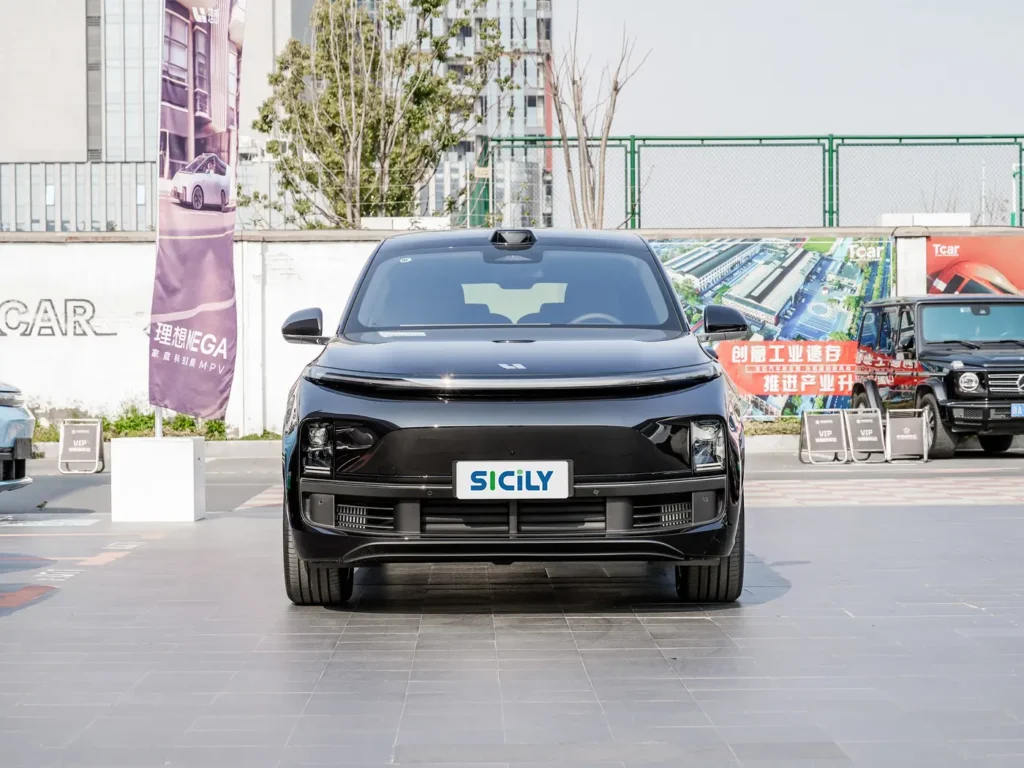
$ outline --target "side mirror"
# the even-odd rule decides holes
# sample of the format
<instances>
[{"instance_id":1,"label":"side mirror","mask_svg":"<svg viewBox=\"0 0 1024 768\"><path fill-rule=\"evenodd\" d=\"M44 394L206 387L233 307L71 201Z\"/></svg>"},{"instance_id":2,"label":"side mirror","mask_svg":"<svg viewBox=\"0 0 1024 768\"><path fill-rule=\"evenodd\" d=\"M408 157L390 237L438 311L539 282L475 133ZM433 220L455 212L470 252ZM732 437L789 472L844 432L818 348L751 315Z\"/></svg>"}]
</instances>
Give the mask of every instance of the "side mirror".
<instances>
[{"instance_id":1,"label":"side mirror","mask_svg":"<svg viewBox=\"0 0 1024 768\"><path fill-rule=\"evenodd\" d=\"M282 334L285 340L291 343L320 344L325 344L327 340L323 335L323 320L322 311L318 308L307 308L293 313L287 318L282 326Z\"/></svg>"},{"instance_id":2,"label":"side mirror","mask_svg":"<svg viewBox=\"0 0 1024 768\"><path fill-rule=\"evenodd\" d=\"M909 336L906 336L900 339L899 344L900 350L905 352L909 351L913 351L915 343L915 339L913 335Z\"/></svg>"},{"instance_id":3,"label":"side mirror","mask_svg":"<svg viewBox=\"0 0 1024 768\"><path fill-rule=\"evenodd\" d=\"M710 304L705 307L703 328L698 334L699 341L706 342L743 339L749 332L749 326L746 320L738 310L726 306Z\"/></svg>"}]
</instances>

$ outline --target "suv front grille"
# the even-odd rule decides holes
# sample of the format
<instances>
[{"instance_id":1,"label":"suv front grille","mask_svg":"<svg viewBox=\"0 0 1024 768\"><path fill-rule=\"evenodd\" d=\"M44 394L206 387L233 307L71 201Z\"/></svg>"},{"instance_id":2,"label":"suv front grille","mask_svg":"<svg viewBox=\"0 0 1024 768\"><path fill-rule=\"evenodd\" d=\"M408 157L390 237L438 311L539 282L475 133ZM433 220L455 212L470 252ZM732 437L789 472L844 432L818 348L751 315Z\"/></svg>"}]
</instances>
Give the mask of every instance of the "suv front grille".
<instances>
[{"instance_id":1,"label":"suv front grille","mask_svg":"<svg viewBox=\"0 0 1024 768\"><path fill-rule=\"evenodd\" d=\"M1024 372L1004 372L1002 373L989 373L987 376L989 393L996 395L1019 395L1024 394L1024 389L1021 385L1024 381Z\"/></svg>"},{"instance_id":2,"label":"suv front grille","mask_svg":"<svg viewBox=\"0 0 1024 768\"><path fill-rule=\"evenodd\" d=\"M421 502L421 533L428 535L458 536L463 535L485 536L490 535L507 535L509 531L509 506L507 502L469 502L454 500L441 500Z\"/></svg>"},{"instance_id":3,"label":"suv front grille","mask_svg":"<svg viewBox=\"0 0 1024 768\"><path fill-rule=\"evenodd\" d=\"M304 502L305 514L312 522L322 525L332 525L340 531L363 536L383 535L444 538L571 537L642 535L679 531L716 520L722 513L722 493L704 491L693 494L676 494L613 499L580 497L556 500L472 501L449 498L394 501L373 497L356 497L309 493Z\"/></svg>"},{"instance_id":4,"label":"suv front grille","mask_svg":"<svg viewBox=\"0 0 1024 768\"><path fill-rule=\"evenodd\" d=\"M604 500L587 500L581 501L560 500L550 501L519 502L517 512L520 533L526 535L593 534L603 534L606 529L606 504Z\"/></svg>"}]
</instances>

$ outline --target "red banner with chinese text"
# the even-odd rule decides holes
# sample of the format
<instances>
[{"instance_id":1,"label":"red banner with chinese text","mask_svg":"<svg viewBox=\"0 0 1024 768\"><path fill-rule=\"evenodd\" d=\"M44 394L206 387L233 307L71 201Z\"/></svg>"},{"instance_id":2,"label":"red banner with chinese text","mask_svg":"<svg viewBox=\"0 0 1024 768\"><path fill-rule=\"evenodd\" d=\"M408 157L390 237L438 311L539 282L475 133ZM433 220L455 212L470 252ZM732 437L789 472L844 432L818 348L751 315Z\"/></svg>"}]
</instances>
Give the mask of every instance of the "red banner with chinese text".
<instances>
[{"instance_id":1,"label":"red banner with chinese text","mask_svg":"<svg viewBox=\"0 0 1024 768\"><path fill-rule=\"evenodd\" d=\"M723 341L717 348L719 360L736 386L746 394L764 397L783 396L850 396L856 376L857 362L857 343L833 341Z\"/></svg>"}]
</instances>

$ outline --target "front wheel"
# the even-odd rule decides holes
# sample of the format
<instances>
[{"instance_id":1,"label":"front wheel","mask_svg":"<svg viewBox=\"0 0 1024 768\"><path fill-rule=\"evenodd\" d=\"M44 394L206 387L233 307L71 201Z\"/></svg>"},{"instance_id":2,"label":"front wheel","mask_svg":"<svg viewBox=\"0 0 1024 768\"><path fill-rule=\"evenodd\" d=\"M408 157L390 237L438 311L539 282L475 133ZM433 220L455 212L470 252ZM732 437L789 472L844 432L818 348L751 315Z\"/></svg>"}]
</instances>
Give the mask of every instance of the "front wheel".
<instances>
[{"instance_id":1,"label":"front wheel","mask_svg":"<svg viewBox=\"0 0 1024 768\"><path fill-rule=\"evenodd\" d=\"M726 603L736 601L742 593L744 573L745 510L741 504L738 526L734 547L730 555L721 559L717 565L677 566L675 570L675 580L677 596L683 601L701 603Z\"/></svg>"},{"instance_id":2,"label":"front wheel","mask_svg":"<svg viewBox=\"0 0 1024 768\"><path fill-rule=\"evenodd\" d=\"M201 210L204 205L204 194L201 186L197 185L193 190L191 200L193 210Z\"/></svg>"},{"instance_id":3,"label":"front wheel","mask_svg":"<svg viewBox=\"0 0 1024 768\"><path fill-rule=\"evenodd\" d=\"M283 516L283 535L284 577L287 597L296 605L337 606L346 604L352 596L354 581L354 568L322 568L314 567L299 558L295 549L292 529L285 512Z\"/></svg>"},{"instance_id":4,"label":"front wheel","mask_svg":"<svg viewBox=\"0 0 1024 768\"><path fill-rule=\"evenodd\" d=\"M931 392L922 396L918 407L924 410L927 429L925 438L929 441L928 450L928 457L937 459L952 458L955 453L958 441L957 436L943 423L937 399Z\"/></svg>"},{"instance_id":5,"label":"front wheel","mask_svg":"<svg viewBox=\"0 0 1024 768\"><path fill-rule=\"evenodd\" d=\"M1011 448L1013 441L1013 435L990 435L978 437L982 450L987 454L1003 454Z\"/></svg>"},{"instance_id":6,"label":"front wheel","mask_svg":"<svg viewBox=\"0 0 1024 768\"><path fill-rule=\"evenodd\" d=\"M222 190L220 192L220 210L223 212L227 210L228 204L228 196L226 191Z\"/></svg>"}]
</instances>

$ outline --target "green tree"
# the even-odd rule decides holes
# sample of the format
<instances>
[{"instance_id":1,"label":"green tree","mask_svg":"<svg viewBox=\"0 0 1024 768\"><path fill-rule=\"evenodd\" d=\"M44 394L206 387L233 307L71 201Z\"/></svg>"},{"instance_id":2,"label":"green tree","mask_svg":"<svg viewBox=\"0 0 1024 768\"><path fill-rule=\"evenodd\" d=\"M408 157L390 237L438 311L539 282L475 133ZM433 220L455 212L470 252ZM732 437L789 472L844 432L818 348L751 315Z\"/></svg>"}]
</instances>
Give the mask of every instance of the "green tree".
<instances>
[{"instance_id":1,"label":"green tree","mask_svg":"<svg viewBox=\"0 0 1024 768\"><path fill-rule=\"evenodd\" d=\"M448 25L444 19L449 0L379 0L371 7L358 0L316 0L310 19L311 44L290 40L269 79L272 94L261 106L253 128L272 137L267 144L281 187L292 200L291 223L309 227L358 228L362 217L414 215L420 189L428 182L443 154L456 148L479 123L482 115L478 100L490 81L503 93L512 88L511 76L498 76L499 63L518 54L502 47L497 19L480 19L474 29L476 46L473 57L458 57L452 48L464 29L473 27L475 13L486 0L457 0L459 15ZM239 200L242 205L263 203L284 212L283 205L256 194Z\"/></svg>"}]
</instances>

